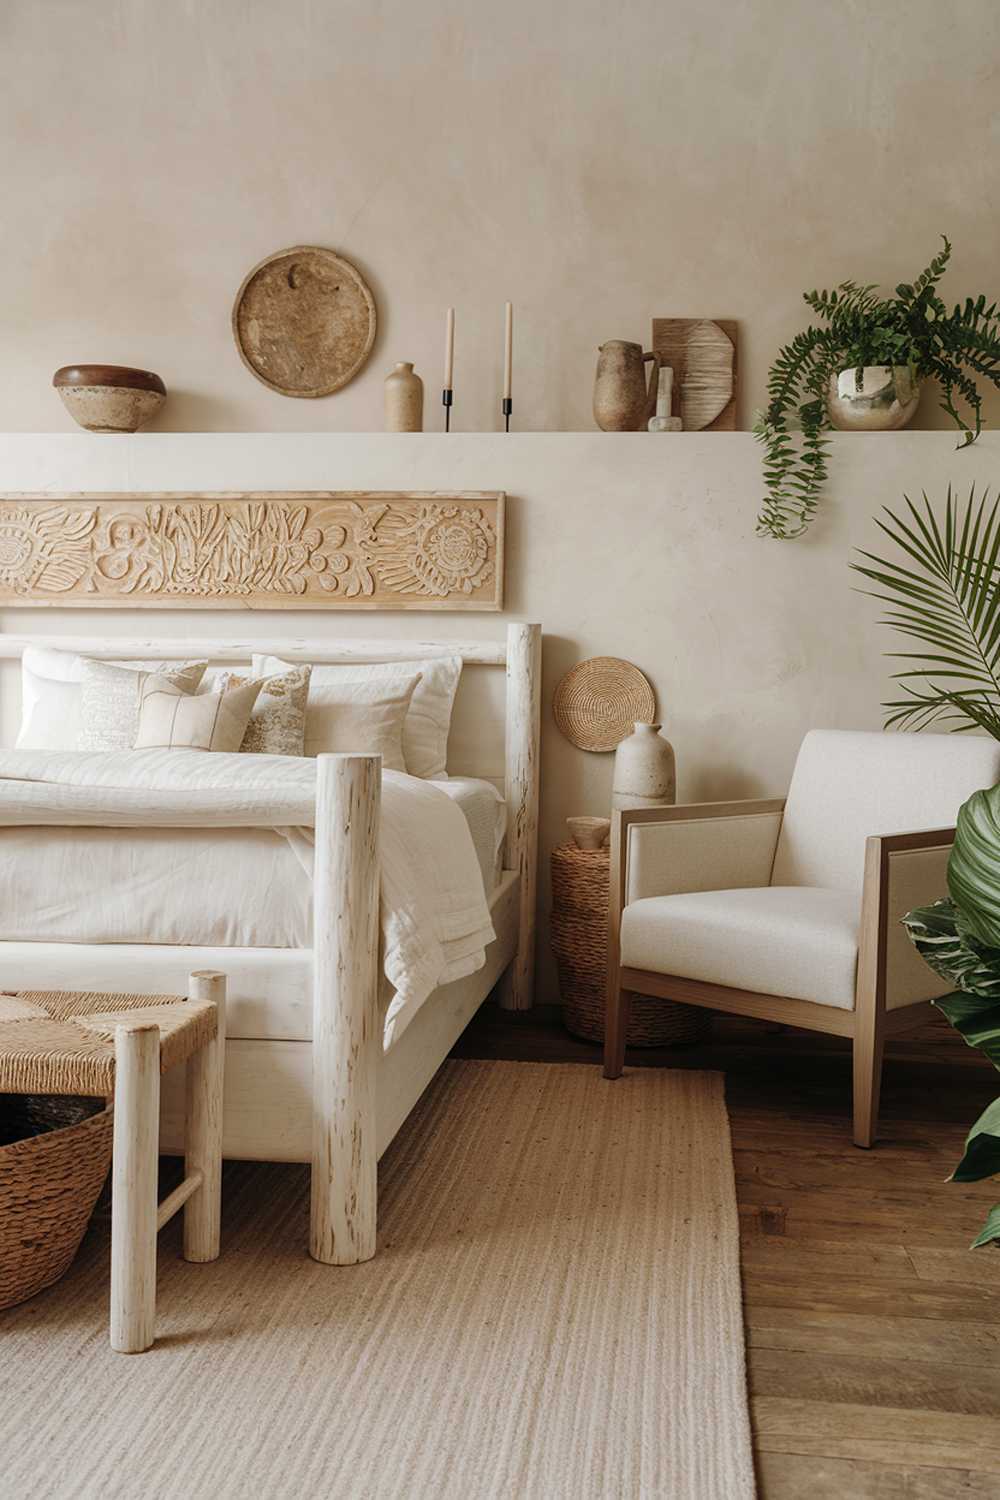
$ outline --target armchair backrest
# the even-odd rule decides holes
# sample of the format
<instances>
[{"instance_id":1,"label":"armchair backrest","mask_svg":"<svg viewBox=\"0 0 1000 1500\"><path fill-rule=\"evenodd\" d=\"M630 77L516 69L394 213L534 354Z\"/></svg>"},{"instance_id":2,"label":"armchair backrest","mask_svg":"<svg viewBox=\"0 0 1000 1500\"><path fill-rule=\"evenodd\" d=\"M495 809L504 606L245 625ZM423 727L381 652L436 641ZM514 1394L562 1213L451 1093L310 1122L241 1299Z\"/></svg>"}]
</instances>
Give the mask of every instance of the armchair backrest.
<instances>
[{"instance_id":1,"label":"armchair backrest","mask_svg":"<svg viewBox=\"0 0 1000 1500\"><path fill-rule=\"evenodd\" d=\"M808 885L862 891L866 839L870 836L954 826L959 807L973 792L1000 782L1000 742L980 735L813 730L806 735L799 752L787 800L771 878L772 885Z\"/></svg>"}]
</instances>

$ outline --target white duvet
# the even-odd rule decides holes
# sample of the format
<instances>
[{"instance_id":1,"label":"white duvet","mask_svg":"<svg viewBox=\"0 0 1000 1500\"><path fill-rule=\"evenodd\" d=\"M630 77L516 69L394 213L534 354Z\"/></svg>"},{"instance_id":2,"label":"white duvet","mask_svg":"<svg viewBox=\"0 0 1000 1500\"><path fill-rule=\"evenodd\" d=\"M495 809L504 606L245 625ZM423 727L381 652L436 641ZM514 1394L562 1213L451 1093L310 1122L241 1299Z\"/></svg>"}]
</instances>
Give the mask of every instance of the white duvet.
<instances>
[{"instance_id":1,"label":"white duvet","mask_svg":"<svg viewBox=\"0 0 1000 1500\"><path fill-rule=\"evenodd\" d=\"M156 750L109 753L31 751L0 751L0 827L261 828L279 831L310 875L315 833L315 761L309 758ZM485 947L494 937L479 863L465 817L456 803L433 784L399 773L383 773L380 842L383 966L392 994L386 1014L386 1044L395 1039L435 987L472 973L483 965ZM128 890L116 890L108 899L127 901Z\"/></svg>"}]
</instances>

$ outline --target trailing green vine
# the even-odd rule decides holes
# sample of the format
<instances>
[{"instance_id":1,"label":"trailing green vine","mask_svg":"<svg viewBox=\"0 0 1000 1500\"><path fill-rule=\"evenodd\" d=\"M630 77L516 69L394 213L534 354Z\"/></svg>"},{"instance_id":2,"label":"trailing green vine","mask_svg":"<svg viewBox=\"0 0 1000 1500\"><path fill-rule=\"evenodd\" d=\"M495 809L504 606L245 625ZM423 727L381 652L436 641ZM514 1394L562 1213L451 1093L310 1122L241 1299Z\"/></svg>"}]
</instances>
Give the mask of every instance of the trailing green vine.
<instances>
[{"instance_id":1,"label":"trailing green vine","mask_svg":"<svg viewBox=\"0 0 1000 1500\"><path fill-rule=\"evenodd\" d=\"M981 399L976 376L1000 388L1000 317L996 303L987 304L984 296L955 305L950 312L936 290L950 260L951 244L943 235L943 248L914 282L897 285L894 297L880 298L878 286L845 282L833 290L806 292L803 299L823 323L811 325L780 350L769 373L767 408L757 416L753 432L764 447L763 472L766 493L757 522L758 534L785 540L802 535L812 521L828 472L829 380L846 369L874 366L907 366L915 380L934 378L939 384L942 406L961 432L960 448L973 443L981 432Z\"/></svg>"}]
</instances>

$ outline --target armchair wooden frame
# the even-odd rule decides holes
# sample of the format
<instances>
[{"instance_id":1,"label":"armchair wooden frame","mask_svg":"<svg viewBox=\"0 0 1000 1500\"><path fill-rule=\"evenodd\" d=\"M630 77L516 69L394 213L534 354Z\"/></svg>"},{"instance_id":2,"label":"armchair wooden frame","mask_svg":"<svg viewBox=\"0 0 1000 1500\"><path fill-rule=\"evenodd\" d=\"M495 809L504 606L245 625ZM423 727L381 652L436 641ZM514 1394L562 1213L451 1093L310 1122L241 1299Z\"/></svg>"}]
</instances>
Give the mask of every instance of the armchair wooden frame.
<instances>
[{"instance_id":1,"label":"armchair wooden frame","mask_svg":"<svg viewBox=\"0 0 1000 1500\"><path fill-rule=\"evenodd\" d=\"M612 824L610 870L609 969L603 1076L616 1080L623 1071L631 992L853 1039L853 1135L855 1146L871 1147L877 1126L885 1037L914 1028L927 1019L926 997L891 1008L887 1004L888 940L893 888L893 856L921 851L941 851L941 888L921 898L928 901L943 893L945 863L955 833L954 827L869 837L866 841L855 1002L853 1011L805 1000L739 989L673 975L622 966L620 951L621 920L628 889L629 832L636 826L685 820L781 814L785 799L710 803L614 812Z\"/></svg>"}]
</instances>

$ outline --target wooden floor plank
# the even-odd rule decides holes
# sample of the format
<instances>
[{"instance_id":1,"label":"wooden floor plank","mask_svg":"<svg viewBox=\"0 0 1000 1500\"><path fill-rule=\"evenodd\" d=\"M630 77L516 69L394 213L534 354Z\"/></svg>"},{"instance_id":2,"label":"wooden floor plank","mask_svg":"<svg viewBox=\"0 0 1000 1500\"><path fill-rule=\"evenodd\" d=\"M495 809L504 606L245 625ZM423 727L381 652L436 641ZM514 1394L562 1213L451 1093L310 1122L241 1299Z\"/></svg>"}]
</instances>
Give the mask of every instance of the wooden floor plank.
<instances>
[{"instance_id":1,"label":"wooden floor plank","mask_svg":"<svg viewBox=\"0 0 1000 1500\"><path fill-rule=\"evenodd\" d=\"M995 1417L1000 1410L1000 1370L973 1364L937 1364L920 1360L872 1358L863 1353L835 1354L797 1351L783 1348L754 1348L752 1341L748 1353L751 1392L756 1395L780 1396L839 1403L963 1413Z\"/></svg>"},{"instance_id":2,"label":"wooden floor plank","mask_svg":"<svg viewBox=\"0 0 1000 1500\"><path fill-rule=\"evenodd\" d=\"M952 1321L942 1318L894 1317L786 1306L749 1308L746 1320L751 1348L792 1350L815 1354L855 1355L861 1349L868 1358L930 1362L936 1367L951 1364L1000 1370L1000 1324Z\"/></svg>"},{"instance_id":3,"label":"wooden floor plank","mask_svg":"<svg viewBox=\"0 0 1000 1500\"><path fill-rule=\"evenodd\" d=\"M856 1459L898 1467L971 1469L979 1473L1000 1475L1000 1419L947 1413L838 1404L760 1396L752 1401L751 1414L757 1451Z\"/></svg>"},{"instance_id":4,"label":"wooden floor plank","mask_svg":"<svg viewBox=\"0 0 1000 1500\"><path fill-rule=\"evenodd\" d=\"M888 1466L859 1460L763 1452L758 1457L758 1479L762 1500L997 1500L996 1476L992 1473L978 1474L962 1469L921 1468L910 1465Z\"/></svg>"},{"instance_id":5,"label":"wooden floor plank","mask_svg":"<svg viewBox=\"0 0 1000 1500\"><path fill-rule=\"evenodd\" d=\"M826 1285L820 1285L815 1274L805 1274L797 1267L790 1273L769 1278L762 1257L749 1261L744 1256L744 1292L746 1307L754 1310L770 1307L802 1308L833 1313L869 1312L875 1316L942 1319L958 1322L973 1321L1000 1324L1000 1290L924 1280L914 1277L901 1282L891 1276L867 1280L855 1275L833 1276Z\"/></svg>"}]
</instances>

